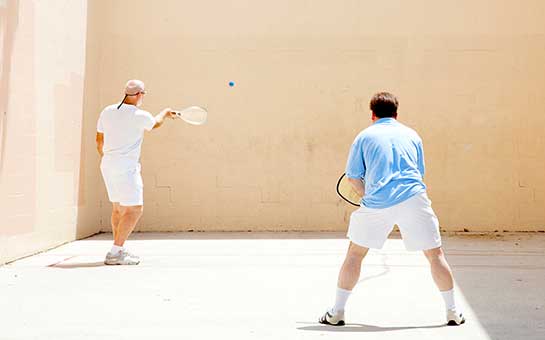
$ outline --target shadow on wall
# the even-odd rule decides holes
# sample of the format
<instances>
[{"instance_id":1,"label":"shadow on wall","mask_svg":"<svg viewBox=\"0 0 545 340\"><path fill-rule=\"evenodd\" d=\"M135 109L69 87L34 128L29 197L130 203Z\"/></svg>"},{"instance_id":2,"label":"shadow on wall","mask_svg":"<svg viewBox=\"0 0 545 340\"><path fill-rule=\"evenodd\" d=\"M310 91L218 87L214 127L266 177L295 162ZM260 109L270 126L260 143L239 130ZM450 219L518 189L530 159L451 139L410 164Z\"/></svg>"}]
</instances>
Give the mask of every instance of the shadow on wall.
<instances>
[{"instance_id":1,"label":"shadow on wall","mask_svg":"<svg viewBox=\"0 0 545 340\"><path fill-rule=\"evenodd\" d=\"M84 70L81 127L80 136L81 136L79 164L78 189L77 206L78 204L76 238L80 239L99 232L103 223L110 224L109 220L103 222L102 203L97 195L103 192L89 189L102 184L99 167L99 158L94 148L97 116L100 109L100 105L98 85L100 76L97 70L101 70L99 66L101 49L100 44L100 22L92 19L104 16L102 2L90 0L87 4L87 25L85 55L85 66Z\"/></svg>"},{"instance_id":2,"label":"shadow on wall","mask_svg":"<svg viewBox=\"0 0 545 340\"><path fill-rule=\"evenodd\" d=\"M0 0L0 47L1 57L0 80L0 174L2 173L4 162L4 156L6 135L8 99L9 83L15 31L18 23L18 18L19 0Z\"/></svg>"}]
</instances>

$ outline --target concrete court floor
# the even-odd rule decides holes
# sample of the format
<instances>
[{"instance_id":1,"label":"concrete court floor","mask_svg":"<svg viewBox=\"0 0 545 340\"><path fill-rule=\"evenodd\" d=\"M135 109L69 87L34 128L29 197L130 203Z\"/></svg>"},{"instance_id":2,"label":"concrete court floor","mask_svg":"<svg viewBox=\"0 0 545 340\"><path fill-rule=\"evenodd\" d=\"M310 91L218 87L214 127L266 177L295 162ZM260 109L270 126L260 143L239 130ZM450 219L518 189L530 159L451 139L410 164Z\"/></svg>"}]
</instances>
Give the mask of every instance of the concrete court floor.
<instances>
[{"instance_id":1,"label":"concrete court floor","mask_svg":"<svg viewBox=\"0 0 545 340\"><path fill-rule=\"evenodd\" d=\"M459 327L444 327L443 303L433 284L423 255L405 251L401 240L394 235L382 251L371 251L364 263L361 280L347 306L347 327L320 326L315 320L332 303L337 274L348 242L341 233L138 233L127 243L130 250L140 255L143 261L139 266L102 266L103 256L110 246L110 234L103 234L67 244L52 250L0 267L0 340L42 339L60 340L77 339L313 339L510 339L545 339L545 234L536 233L478 237L444 236L444 245L457 279L458 299L469 322Z\"/></svg>"}]
</instances>

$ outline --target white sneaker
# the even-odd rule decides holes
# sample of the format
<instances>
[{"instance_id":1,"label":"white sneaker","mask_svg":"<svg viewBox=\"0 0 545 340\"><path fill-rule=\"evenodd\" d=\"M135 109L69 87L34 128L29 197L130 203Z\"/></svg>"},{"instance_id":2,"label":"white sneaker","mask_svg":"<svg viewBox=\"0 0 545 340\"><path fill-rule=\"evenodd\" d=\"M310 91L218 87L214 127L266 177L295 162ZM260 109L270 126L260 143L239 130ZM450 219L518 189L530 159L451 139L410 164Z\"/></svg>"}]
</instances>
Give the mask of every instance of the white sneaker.
<instances>
[{"instance_id":1,"label":"white sneaker","mask_svg":"<svg viewBox=\"0 0 545 340\"><path fill-rule=\"evenodd\" d=\"M125 249L124 248L124 252L131 257L135 259L138 259L139 261L140 257L132 253Z\"/></svg>"},{"instance_id":2,"label":"white sneaker","mask_svg":"<svg viewBox=\"0 0 545 340\"><path fill-rule=\"evenodd\" d=\"M108 252L104 261L105 265L136 265L140 263L140 259L137 257L124 250L120 250L117 254L113 254L109 252Z\"/></svg>"},{"instance_id":3,"label":"white sneaker","mask_svg":"<svg viewBox=\"0 0 545 340\"><path fill-rule=\"evenodd\" d=\"M344 316L344 311L339 311L335 313L334 314L332 310L328 310L323 316L318 319L319 323L328 325L339 326L343 326L345 325Z\"/></svg>"},{"instance_id":4,"label":"white sneaker","mask_svg":"<svg viewBox=\"0 0 545 340\"><path fill-rule=\"evenodd\" d=\"M455 310L447 310L447 325L452 326L457 326L462 324L465 323L465 319L462 313L458 312Z\"/></svg>"}]
</instances>

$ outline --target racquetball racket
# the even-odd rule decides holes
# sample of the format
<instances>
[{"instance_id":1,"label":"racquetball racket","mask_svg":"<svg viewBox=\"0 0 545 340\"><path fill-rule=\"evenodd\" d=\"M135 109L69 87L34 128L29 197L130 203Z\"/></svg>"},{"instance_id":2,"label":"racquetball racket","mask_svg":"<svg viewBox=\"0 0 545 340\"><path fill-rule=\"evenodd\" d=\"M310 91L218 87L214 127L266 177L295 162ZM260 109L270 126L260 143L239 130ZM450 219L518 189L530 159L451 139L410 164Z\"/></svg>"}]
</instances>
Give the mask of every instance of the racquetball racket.
<instances>
[{"instance_id":1,"label":"racquetball racket","mask_svg":"<svg viewBox=\"0 0 545 340\"><path fill-rule=\"evenodd\" d=\"M197 106L192 106L187 108L180 111L172 111L177 117L182 119L186 122L193 125L200 125L204 124L207 120L207 110L201 107Z\"/></svg>"},{"instance_id":2,"label":"racquetball racket","mask_svg":"<svg viewBox=\"0 0 545 340\"><path fill-rule=\"evenodd\" d=\"M354 189L351 184L348 180L344 172L339 179L337 183L337 188L336 186L337 193L342 199L351 204L355 206L360 206L362 198ZM362 181L363 183L363 178Z\"/></svg>"}]
</instances>

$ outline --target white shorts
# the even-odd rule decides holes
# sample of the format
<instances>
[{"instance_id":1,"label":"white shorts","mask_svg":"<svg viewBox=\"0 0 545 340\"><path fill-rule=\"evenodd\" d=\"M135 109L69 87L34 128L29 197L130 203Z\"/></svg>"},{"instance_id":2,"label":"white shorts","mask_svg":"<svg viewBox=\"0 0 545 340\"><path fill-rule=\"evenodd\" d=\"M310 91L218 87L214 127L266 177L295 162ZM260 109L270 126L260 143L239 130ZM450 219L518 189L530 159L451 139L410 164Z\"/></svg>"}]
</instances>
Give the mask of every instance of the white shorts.
<instances>
[{"instance_id":1,"label":"white shorts","mask_svg":"<svg viewBox=\"0 0 545 340\"><path fill-rule=\"evenodd\" d=\"M431 206L431 202L425 192L416 195L394 206L382 209L375 209L362 206L357 210L352 213L347 235L352 242L362 247L380 249L384 244L388 236L391 232L395 224L399 227L406 249L410 251L425 250L436 248L441 246L441 238L439 230L439 222Z\"/></svg>"},{"instance_id":2,"label":"white shorts","mask_svg":"<svg viewBox=\"0 0 545 340\"><path fill-rule=\"evenodd\" d=\"M105 183L109 199L112 203L116 202L123 206L136 206L143 205L143 183L139 165L136 169L133 169L126 172L117 172L111 171L101 168L102 175Z\"/></svg>"}]
</instances>

